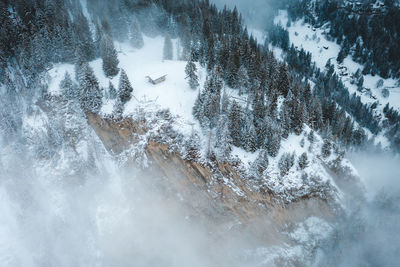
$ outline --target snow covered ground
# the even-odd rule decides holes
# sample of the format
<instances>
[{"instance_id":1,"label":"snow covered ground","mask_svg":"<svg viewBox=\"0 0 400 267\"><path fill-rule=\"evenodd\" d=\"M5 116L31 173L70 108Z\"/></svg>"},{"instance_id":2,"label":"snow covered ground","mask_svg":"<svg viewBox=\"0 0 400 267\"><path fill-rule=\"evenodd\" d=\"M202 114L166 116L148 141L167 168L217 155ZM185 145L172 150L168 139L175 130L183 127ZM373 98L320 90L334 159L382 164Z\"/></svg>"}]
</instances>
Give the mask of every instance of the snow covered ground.
<instances>
[{"instance_id":1,"label":"snow covered ground","mask_svg":"<svg viewBox=\"0 0 400 267\"><path fill-rule=\"evenodd\" d=\"M163 42L163 37L149 38L145 38L145 44L144 48L137 51L133 50L127 44L120 44L121 52L119 53L120 67L126 71L134 89L133 94L135 98L128 103L125 109L125 114L127 115L134 110L138 101L153 101L162 108L168 108L173 115L178 115L189 121L193 122L192 109L193 105L198 94L198 90L191 90L186 79L185 81L185 71L186 61L174 61L162 60ZM155 79L163 75L167 75L165 82L155 85L148 82L146 75ZM96 73L101 73L101 60L95 64ZM205 77L200 73L201 80ZM105 77L100 78L105 80Z\"/></svg>"},{"instance_id":2,"label":"snow covered ground","mask_svg":"<svg viewBox=\"0 0 400 267\"><path fill-rule=\"evenodd\" d=\"M39 213L41 220L30 224L39 231L30 231L22 226L20 221L11 221L18 217L11 210L9 192L4 193L0 185L0 197L6 204L4 208L0 204L0 209L6 216L0 220L0 239L16 241L4 245L0 240L0 262L7 266L16 266L19 259L24 258L23 266L35 266L36 260L33 256L38 255L39 260L57 263L62 260L68 265L78 266L80 262L89 262L89 265L107 265L130 266L124 262L144 261L155 257L161 260L173 258L175 266L212 266L208 257L201 258L200 249L197 245L216 251L206 233L192 221L184 220L186 213L179 217L170 214L171 205L165 205L165 195L151 194L158 186L144 184L148 179L136 179L136 173L123 174L118 171L118 166L102 148L101 153L96 156L101 175L96 178L82 178L86 181L77 189L70 185L70 191L65 191L65 183L62 177L73 163L67 156L59 158L57 165L65 166L57 170L47 165L36 170L36 178L30 180L35 194L31 198L41 211L25 215L30 220ZM174 123L182 133L187 134L189 129L199 127L192 116L192 107L198 92L190 89L185 79L184 70L186 62L178 61L162 61L163 37L145 38L145 48L136 51L126 44L118 44L120 65L127 73L134 89L132 100L127 103L124 113L128 116L133 113L138 106L156 110L168 108L176 119ZM249 251L249 257L260 262L272 261L278 257L286 258L290 257L301 258L305 250L303 245L309 237L311 242L315 232L307 221L287 233L292 242L283 246L267 247ZM49 71L49 93L60 94L59 85L67 70L74 78L74 66L69 64L59 64ZM294 167L289 175L280 181L276 169L270 185L277 183L271 188L285 192L299 188L301 181ZM40 116L31 116L24 119L24 129L34 137L34 132L41 132L48 121L54 121L40 112ZM283 142L281 152L295 152L297 156L306 150L309 145L306 140L304 148L299 145L303 136L291 136ZM84 159L91 146L101 146L93 131L88 127L84 141L77 145L77 153ZM102 69L102 63L100 59L90 63L101 86L107 88L110 81L117 87L119 76L109 79L104 76ZM257 157L258 152L250 153L234 146L232 156L237 156L247 169ZM145 75L156 75L167 74L167 81L155 86L147 82ZM222 181L229 186L241 197L246 197L244 192L227 177ZM55 258L50 260L45 257L52 248L54 255L62 255L62 259ZM102 110L106 113L112 111L112 103L105 102ZM320 143L315 148L315 155L310 156L310 162L319 153ZM275 169L279 157L271 161L270 169ZM238 97L236 92L226 88L228 95ZM69 229L58 238L61 226ZM66 249L78 239L82 241L71 249ZM22 212L21 203L17 202L16 213ZM200 69L203 84L205 76L204 70ZM46 241L34 246L44 236ZM133 247L140 258L131 253ZM272 259L268 252L277 254ZM2 252L10 258L1 258ZM19 179L14 179L12 183L17 183ZM323 179L331 179L328 175ZM225 246L220 246L222 252Z\"/></svg>"},{"instance_id":3,"label":"snow covered ground","mask_svg":"<svg viewBox=\"0 0 400 267\"><path fill-rule=\"evenodd\" d=\"M182 126L182 130L191 130L193 125L197 123L192 115L192 109L199 90L191 90L185 77L185 71L186 61L170 60L163 60L163 46L164 38L160 36L154 38L144 37L145 46L141 49L135 49L126 43L115 43L120 63L119 67L125 70L133 87L133 96L130 102L127 103L124 110L124 115L128 116L134 112L138 106L146 104L146 106L155 110L164 109L169 109L174 116L179 116ZM65 72L69 72L74 78L74 66L70 64L59 64L54 66L49 72L49 91L53 94L60 94L59 83L64 78ZM111 79L105 76L102 67L102 59L96 59L90 63L99 82L100 86L107 90L110 82L118 89L119 75ZM113 110L114 100L104 100L102 111L103 114L110 114ZM154 79L167 74L165 82L155 85L148 82L147 75ZM200 80L200 84L204 83L206 74L202 68L198 73ZM178 42L174 39L174 47ZM177 58L176 54L173 58Z\"/></svg>"},{"instance_id":4,"label":"snow covered ground","mask_svg":"<svg viewBox=\"0 0 400 267\"><path fill-rule=\"evenodd\" d=\"M160 36L154 38L144 37L145 46L141 49L135 49L126 43L115 43L120 63L119 67L125 70L133 87L133 98L125 105L124 116L134 115L139 107L147 112L157 111L163 109L169 109L175 121L173 127L180 133L188 138L194 129L200 136L202 146L202 154L205 155L208 141L208 133L202 132L199 124L192 114L192 109L196 98L199 92L190 88L185 77L185 71L186 61L172 60L162 60L164 38ZM307 139L307 134L310 130L307 126L303 134L299 136L290 135L288 139L282 141L280 152L278 156L269 160L269 166L263 183L280 195L290 200L292 192L307 193L314 181L305 182L304 177L305 173L311 179L317 179L321 184L328 182L335 187L334 181L327 172L319 156L321 152L322 140L317 133L313 146ZM60 94L59 84L66 71L70 72L72 78L74 74L74 66L69 64L59 64L49 71L49 91L54 94ZM118 89L119 75L111 79L105 76L102 67L102 59L97 59L90 63L101 86L107 91L110 81ZM249 170L260 152L251 153L236 147L232 147L232 157L239 159L245 169ZM295 154L295 164L290 170L288 174L281 178L279 171L279 160L285 152ZM297 167L297 160L304 151L308 153L310 164L305 170L299 171ZM226 94L233 99L238 100L241 105L246 105L246 96L239 96L236 90L225 87ZM101 112L105 115L112 113L115 100L104 100ZM157 85L150 84L145 76L149 76L154 79L167 74L166 81ZM207 71L198 65L201 88L204 83ZM253 30L254 35L259 42L265 38L260 31ZM174 50L176 54L177 40L174 40ZM326 162L335 158L325 160ZM179 57L174 55L175 59ZM304 187L305 183L309 185Z\"/></svg>"},{"instance_id":5,"label":"snow covered ground","mask_svg":"<svg viewBox=\"0 0 400 267\"><path fill-rule=\"evenodd\" d=\"M384 85L378 89L376 85L378 80L382 79L379 75L364 75L364 86L367 90L362 93L357 90L357 86L350 83L350 76L355 73L358 69L362 70L363 66L356 62L349 55L344 59L343 64L338 64L336 60L341 47L333 41L329 41L326 37L329 31L329 29L325 25L320 28L315 28L311 25L301 20L291 23L289 27L287 27L288 15L286 11L281 10L276 18L275 17L274 23L281 25L289 31L290 42L300 49L302 48L312 54L312 60L315 61L317 67L324 69L327 62L330 58L332 64L334 64L336 73L347 73L347 76L342 76L342 80L349 90L350 94L355 93L360 96L363 103L371 103L378 101L378 110L382 110L384 106L388 103L392 106L400 110L400 87L396 83L397 81L393 79L383 79ZM388 88L390 95L388 98L384 98L381 92L383 88Z\"/></svg>"}]
</instances>

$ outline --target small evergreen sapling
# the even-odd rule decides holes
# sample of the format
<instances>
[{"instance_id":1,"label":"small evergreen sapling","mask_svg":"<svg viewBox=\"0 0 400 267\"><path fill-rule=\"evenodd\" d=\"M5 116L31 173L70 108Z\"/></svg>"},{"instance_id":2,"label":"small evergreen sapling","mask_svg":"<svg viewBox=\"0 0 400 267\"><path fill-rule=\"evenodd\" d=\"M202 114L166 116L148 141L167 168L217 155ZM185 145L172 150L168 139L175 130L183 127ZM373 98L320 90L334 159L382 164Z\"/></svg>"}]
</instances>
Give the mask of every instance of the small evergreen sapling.
<instances>
[{"instance_id":1,"label":"small evergreen sapling","mask_svg":"<svg viewBox=\"0 0 400 267\"><path fill-rule=\"evenodd\" d=\"M299 169L303 170L304 169L307 167L309 163L307 153L305 152L299 157L298 161L298 165Z\"/></svg>"},{"instance_id":2,"label":"small evergreen sapling","mask_svg":"<svg viewBox=\"0 0 400 267\"><path fill-rule=\"evenodd\" d=\"M244 134L243 139L243 146L245 150L251 152L255 152L257 149L257 136L254 124L253 124L252 120L247 117L245 120Z\"/></svg>"},{"instance_id":3,"label":"small evergreen sapling","mask_svg":"<svg viewBox=\"0 0 400 267\"><path fill-rule=\"evenodd\" d=\"M66 98L71 100L76 99L79 97L79 94L77 86L74 84L69 73L67 72L66 71L64 78L60 83L60 87L61 91Z\"/></svg>"},{"instance_id":4,"label":"small evergreen sapling","mask_svg":"<svg viewBox=\"0 0 400 267\"><path fill-rule=\"evenodd\" d=\"M325 138L323 145L321 149L322 156L325 158L329 157L331 154L331 148L332 146L330 140L326 139Z\"/></svg>"},{"instance_id":5,"label":"small evergreen sapling","mask_svg":"<svg viewBox=\"0 0 400 267\"><path fill-rule=\"evenodd\" d=\"M123 69L121 69L121 73L119 83L118 91L119 97L121 101L122 105L123 105L128 102L131 98L131 94L133 90L132 86L131 86L130 82L126 73Z\"/></svg>"},{"instance_id":6,"label":"small evergreen sapling","mask_svg":"<svg viewBox=\"0 0 400 267\"><path fill-rule=\"evenodd\" d=\"M187 64L185 68L186 78L184 79L189 79L189 85L191 89L195 89L198 88L199 84L199 79L196 72L197 72L197 68L194 62L193 61L193 56L191 55Z\"/></svg>"},{"instance_id":7,"label":"small evergreen sapling","mask_svg":"<svg viewBox=\"0 0 400 267\"><path fill-rule=\"evenodd\" d=\"M116 49L115 48L112 39L108 36L104 36L101 40L100 45L101 55L103 62L103 70L107 77L113 77L117 75L119 71L119 70L118 66L119 62Z\"/></svg>"},{"instance_id":8,"label":"small evergreen sapling","mask_svg":"<svg viewBox=\"0 0 400 267\"><path fill-rule=\"evenodd\" d=\"M204 90L201 96L203 100L203 113L205 117L208 121L211 128L215 127L217 123L220 112L221 98L221 92L223 85L223 81L221 75L217 67L211 72L206 81Z\"/></svg>"},{"instance_id":9,"label":"small evergreen sapling","mask_svg":"<svg viewBox=\"0 0 400 267\"><path fill-rule=\"evenodd\" d=\"M118 98L120 97L116 98L116 101L113 108L113 114L114 118L118 118L117 119L121 118L123 113L124 107L124 106L120 98Z\"/></svg>"},{"instance_id":10,"label":"small evergreen sapling","mask_svg":"<svg viewBox=\"0 0 400 267\"><path fill-rule=\"evenodd\" d=\"M281 135L281 130L279 126L275 120L268 116L267 115L264 121L265 133L265 140L263 146L268 152L269 156L276 157L278 154L280 149Z\"/></svg>"},{"instance_id":11,"label":"small evergreen sapling","mask_svg":"<svg viewBox=\"0 0 400 267\"><path fill-rule=\"evenodd\" d=\"M216 130L216 138L215 145L216 147L215 154L219 162L226 162L229 160L232 149L231 147L232 141L228 125L228 121L225 115L221 115L219 120L218 123Z\"/></svg>"},{"instance_id":12,"label":"small evergreen sapling","mask_svg":"<svg viewBox=\"0 0 400 267\"><path fill-rule=\"evenodd\" d=\"M295 161L294 156L294 154L284 153L280 159L278 163L278 164L280 171L280 175L283 176L287 175L290 170L293 166Z\"/></svg>"},{"instance_id":13,"label":"small evergreen sapling","mask_svg":"<svg viewBox=\"0 0 400 267\"><path fill-rule=\"evenodd\" d=\"M204 102L204 94L199 91L198 95L195 101L192 111L193 116L198 120L199 120L200 124L203 124L204 118L204 112L203 108Z\"/></svg>"},{"instance_id":14,"label":"small evergreen sapling","mask_svg":"<svg viewBox=\"0 0 400 267\"><path fill-rule=\"evenodd\" d=\"M387 88L383 88L385 89L382 89L381 93L384 98L388 98L390 94L389 90Z\"/></svg>"},{"instance_id":15,"label":"small evergreen sapling","mask_svg":"<svg viewBox=\"0 0 400 267\"><path fill-rule=\"evenodd\" d=\"M263 149L261 149L256 159L252 164L250 169L251 175L252 175L256 178L261 178L264 172L268 167L269 163L267 150Z\"/></svg>"},{"instance_id":16,"label":"small evergreen sapling","mask_svg":"<svg viewBox=\"0 0 400 267\"><path fill-rule=\"evenodd\" d=\"M241 106L235 101L233 101L229 114L228 118L229 122L229 129L233 140L233 144L239 148L242 144L242 129L243 125L242 112Z\"/></svg>"},{"instance_id":17,"label":"small evergreen sapling","mask_svg":"<svg viewBox=\"0 0 400 267\"><path fill-rule=\"evenodd\" d=\"M188 160L194 160L200 157L200 138L198 134L192 129L192 131L190 137L185 140L184 147L185 149L183 154L185 159Z\"/></svg>"},{"instance_id":18,"label":"small evergreen sapling","mask_svg":"<svg viewBox=\"0 0 400 267\"><path fill-rule=\"evenodd\" d=\"M118 95L116 90L114 86L111 82L109 82L108 95L110 99L116 99Z\"/></svg>"},{"instance_id":19,"label":"small evergreen sapling","mask_svg":"<svg viewBox=\"0 0 400 267\"><path fill-rule=\"evenodd\" d=\"M100 110L102 103L102 93L100 89L99 84L96 78L92 69L88 63L84 63L79 70L80 74L78 74L79 80L80 92L81 90L80 96L80 100L83 111L96 113Z\"/></svg>"}]
</instances>

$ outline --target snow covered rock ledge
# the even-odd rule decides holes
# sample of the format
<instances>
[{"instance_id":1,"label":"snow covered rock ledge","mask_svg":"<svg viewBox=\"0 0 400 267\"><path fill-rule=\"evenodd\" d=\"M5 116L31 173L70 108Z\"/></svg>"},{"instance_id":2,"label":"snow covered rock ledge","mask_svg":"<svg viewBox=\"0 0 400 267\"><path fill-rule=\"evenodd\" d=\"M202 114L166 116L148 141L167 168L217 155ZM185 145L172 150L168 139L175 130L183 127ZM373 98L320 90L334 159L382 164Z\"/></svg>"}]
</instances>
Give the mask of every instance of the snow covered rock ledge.
<instances>
[{"instance_id":1,"label":"snow covered rock ledge","mask_svg":"<svg viewBox=\"0 0 400 267\"><path fill-rule=\"evenodd\" d=\"M140 166L144 169L150 169L156 171L164 177L173 191L187 199L193 199L192 195L197 194L208 204L200 209L199 213L204 213L204 209L208 210L219 211L219 214L228 214L245 225L252 221L266 216L277 222L284 223L288 220L292 221L314 215L323 217L329 220L334 219L341 210L337 202L333 199L323 198L321 194L304 195L298 198L293 196L288 202L269 188L257 186L259 181L249 178L243 167L243 163L238 160L227 163L218 162L215 158L206 160L185 146L185 138L172 129L173 119L166 113L161 111L141 119L129 117L117 120L112 118L104 118L96 114L88 114L88 120L107 149L119 159L122 164ZM207 212L202 215L211 214L215 217L215 212ZM290 211L301 209L299 213ZM196 205L194 202L189 205Z\"/></svg>"}]
</instances>

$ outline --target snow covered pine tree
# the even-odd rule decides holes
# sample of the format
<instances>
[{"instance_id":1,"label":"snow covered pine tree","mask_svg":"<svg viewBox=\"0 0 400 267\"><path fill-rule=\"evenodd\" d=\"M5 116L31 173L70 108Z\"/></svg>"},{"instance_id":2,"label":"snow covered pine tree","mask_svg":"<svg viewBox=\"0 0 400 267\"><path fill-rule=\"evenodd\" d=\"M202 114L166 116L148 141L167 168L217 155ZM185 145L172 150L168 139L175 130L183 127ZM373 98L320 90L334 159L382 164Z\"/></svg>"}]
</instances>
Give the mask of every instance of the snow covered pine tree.
<instances>
[{"instance_id":1,"label":"snow covered pine tree","mask_svg":"<svg viewBox=\"0 0 400 267\"><path fill-rule=\"evenodd\" d=\"M131 86L130 82L126 73L123 69L121 69L121 73L119 83L118 91L119 97L121 101L122 105L123 105L131 99L131 94L133 90L132 86Z\"/></svg>"},{"instance_id":2,"label":"snow covered pine tree","mask_svg":"<svg viewBox=\"0 0 400 267\"><path fill-rule=\"evenodd\" d=\"M99 86L97 79L94 74L93 70L88 63L84 63L80 68L79 80L79 84L81 93L80 98L82 109L86 112L91 112L96 113L100 110L102 103L102 93Z\"/></svg>"},{"instance_id":3,"label":"snow covered pine tree","mask_svg":"<svg viewBox=\"0 0 400 267\"><path fill-rule=\"evenodd\" d=\"M119 62L117 55L117 51L116 51L112 40L111 37L107 36L103 36L101 40L100 48L101 52L101 56L103 61L103 70L107 77L113 77L117 75L119 70L118 66Z\"/></svg>"},{"instance_id":4,"label":"snow covered pine tree","mask_svg":"<svg viewBox=\"0 0 400 267\"><path fill-rule=\"evenodd\" d=\"M197 68L194 62L193 61L193 55L191 55L187 64L185 68L186 78L187 79L189 79L189 85L191 89L196 89L199 85L198 77L196 73L197 72Z\"/></svg>"}]
</instances>

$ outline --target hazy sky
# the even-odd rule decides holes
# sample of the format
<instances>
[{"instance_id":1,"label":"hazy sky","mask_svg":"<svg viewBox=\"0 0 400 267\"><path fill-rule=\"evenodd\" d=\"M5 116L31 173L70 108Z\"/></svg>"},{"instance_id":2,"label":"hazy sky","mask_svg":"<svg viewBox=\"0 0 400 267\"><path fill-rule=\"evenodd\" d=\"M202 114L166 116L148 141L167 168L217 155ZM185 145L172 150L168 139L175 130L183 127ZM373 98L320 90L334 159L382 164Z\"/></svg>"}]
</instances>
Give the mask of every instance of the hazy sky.
<instances>
[{"instance_id":1,"label":"hazy sky","mask_svg":"<svg viewBox=\"0 0 400 267\"><path fill-rule=\"evenodd\" d=\"M221 8L225 5L232 8L236 6L242 14L245 20L249 27L264 28L269 17L273 16L274 11L270 4L270 0L210 0L217 5L217 7Z\"/></svg>"}]
</instances>

